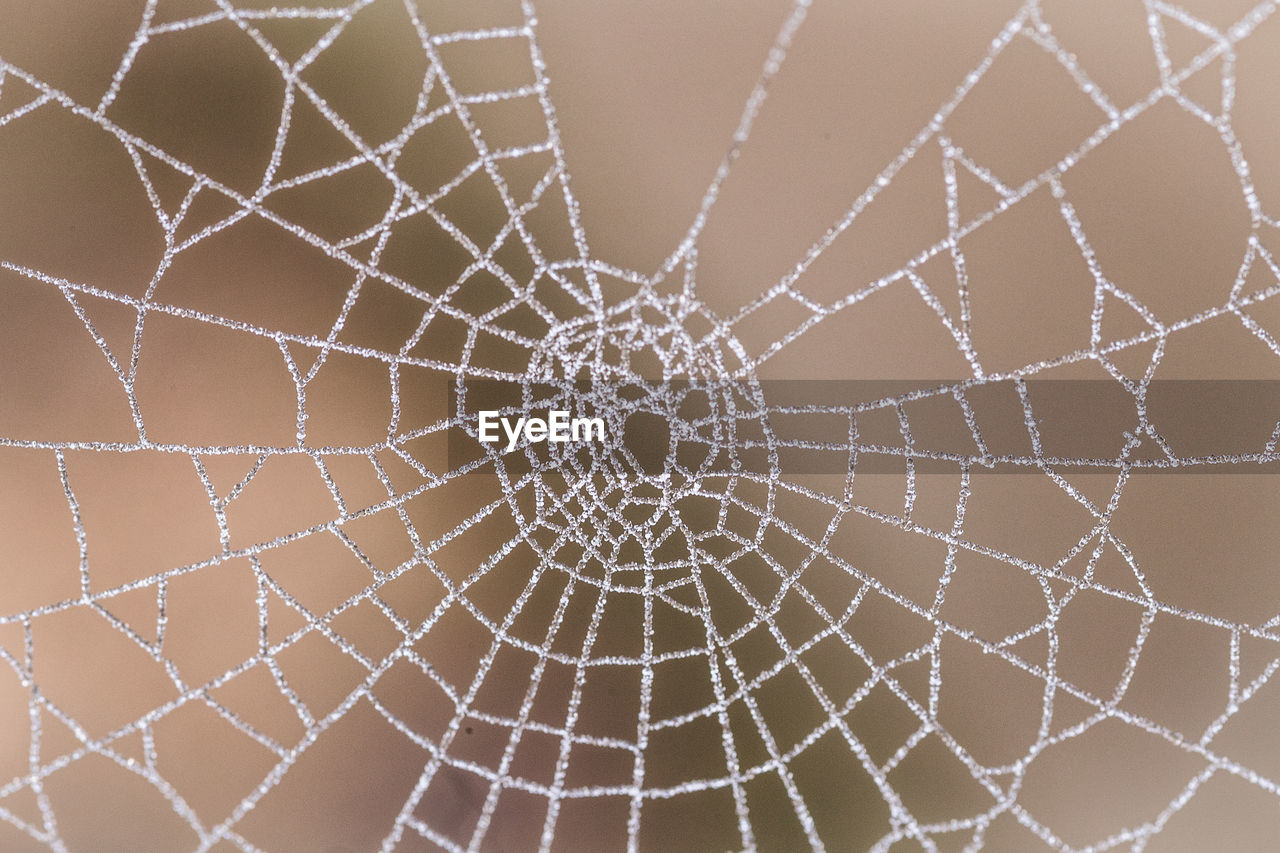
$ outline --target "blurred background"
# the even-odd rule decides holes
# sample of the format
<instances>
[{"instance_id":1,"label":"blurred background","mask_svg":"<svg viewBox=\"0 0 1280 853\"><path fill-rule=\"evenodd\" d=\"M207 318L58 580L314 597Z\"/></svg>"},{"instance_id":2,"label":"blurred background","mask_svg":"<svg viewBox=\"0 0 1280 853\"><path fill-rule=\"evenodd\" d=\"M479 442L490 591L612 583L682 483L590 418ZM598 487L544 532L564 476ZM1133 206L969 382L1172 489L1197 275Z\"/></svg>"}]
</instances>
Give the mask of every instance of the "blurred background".
<instances>
[{"instance_id":1,"label":"blurred background","mask_svg":"<svg viewBox=\"0 0 1280 853\"><path fill-rule=\"evenodd\" d=\"M1169 473L1015 463L1033 453L1014 379L1093 381L1121 390L1114 413L1046 405L1036 424L1046 455L1117 457L1138 420L1123 380L1270 380L1279 379L1275 204L1280 188L1277 15L1247 2L815 2L800 25L702 226L690 232L792 6L777 2L516 2L216 3L211 0L0 0L0 850L10 851L795 850L1269 849L1280 834L1277 658L1279 481L1258 461ZM925 390L983 375L966 399L1002 466L960 472L971 435L950 393L903 405L920 445L955 457L928 469L823 464L777 475L656 481L642 459L669 427L640 419L609 469L529 453L448 478L449 382L460 375L514 378L600 344L593 362L612 381L654 376L673 352L685 375L752 375L780 394L796 379L878 400L872 379ZM1267 397L1247 422L1154 385L1148 411L1176 457L1262 452L1278 419ZM751 420L739 426L848 443L849 417ZM872 404L856 423L863 445L903 447L898 408ZM1166 458L1150 435L1131 458Z\"/></svg>"}]
</instances>

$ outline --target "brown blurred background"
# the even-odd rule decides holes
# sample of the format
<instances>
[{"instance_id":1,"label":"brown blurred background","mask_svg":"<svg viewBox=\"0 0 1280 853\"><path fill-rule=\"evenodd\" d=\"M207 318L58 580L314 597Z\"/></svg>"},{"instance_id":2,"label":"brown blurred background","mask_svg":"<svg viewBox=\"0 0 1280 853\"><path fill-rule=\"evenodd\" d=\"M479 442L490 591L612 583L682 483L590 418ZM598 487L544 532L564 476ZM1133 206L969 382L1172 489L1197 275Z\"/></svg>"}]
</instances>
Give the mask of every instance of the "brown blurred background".
<instances>
[{"instance_id":1,"label":"brown blurred background","mask_svg":"<svg viewBox=\"0 0 1280 853\"><path fill-rule=\"evenodd\" d=\"M272 59L297 62L340 18L211 19L221 8L204 0L0 0L1 117L50 96L0 129L0 465L0 851L379 850L407 799L412 821L395 849L538 850L553 786L562 787L551 850L625 849L638 751L644 757L640 850L809 849L1027 850L1132 845L1158 827L1145 850L1270 850L1279 832L1275 665L1279 480L1259 473L1132 474L1118 491L1116 473L974 473L959 527L960 474L856 474L787 475L788 489L720 477L703 485L737 499L721 519L715 501L645 484L552 471L507 502L491 470L442 483L449 380L458 363L518 373L538 357L552 324L525 306L486 319L515 340L467 328L525 287L559 321L585 314L512 233L494 180L481 168L440 195L476 158L472 129L496 152L547 140L526 37L444 40L432 47L469 114L469 129L434 76L408 9L428 34L524 26L518 2L372 2L299 75L332 117L298 88L269 193L263 191L287 87ZM957 163L957 221L994 216L959 239L972 310L972 347L989 375L1089 352L1096 283L1048 182L1018 189L1085 147L1059 181L1104 276L1147 310L1106 294L1098 342L1119 375L1163 379L1278 379L1272 224L1257 220L1231 155L1237 144L1262 216L1273 216L1280 184L1275 77L1280 35L1277 15L1146 103L1162 82L1143 3L1044 1L945 121L942 134L1019 198L1005 210L997 190ZM818 2L802 25L698 240L695 295L705 309L677 334L732 359L730 346L702 336L785 277L981 64L1016 2ZM785 2L537 2L537 39L591 258L624 275L598 274L606 302L622 302L675 251L692 223L789 7ZM891 278L759 363L759 379L954 381L974 372L904 266L958 319L959 284L949 238L943 147L935 133L795 283L800 299L777 297L730 328L753 359L825 306ZM517 206L542 195L524 221L548 263L579 257L550 151L536 150L495 165ZM1176 76L1216 43L1171 11L1154 11ZM994 383L971 402L1015 418L1006 454L1030 453L1008 383ZM1182 8L1222 34L1251 11L1248 2L1199 0ZM596 554L546 527L506 547L540 506L548 524L615 539ZM646 587L645 550L611 513L671 534ZM1037 379L1109 379L1098 359L1077 357L1031 370ZM1089 425L1080 412L1054 410L1040 426L1049 454ZM115 91L111 80L147 13L154 29ZM1103 93L1091 100L1050 49L1054 37ZM1202 426L1175 453L1227 453ZM898 437L884 410L863 419L864 436ZM1108 105L1137 111L1093 145ZM449 223L491 260L478 272ZM649 642L655 656L649 701L639 660ZM1251 239L1255 261L1226 310ZM291 366L305 381L305 436ZM679 292L682 263L655 290ZM568 716L579 738L561 755ZM1103 512L1114 540L1096 547ZM443 755L424 791L414 784Z\"/></svg>"}]
</instances>

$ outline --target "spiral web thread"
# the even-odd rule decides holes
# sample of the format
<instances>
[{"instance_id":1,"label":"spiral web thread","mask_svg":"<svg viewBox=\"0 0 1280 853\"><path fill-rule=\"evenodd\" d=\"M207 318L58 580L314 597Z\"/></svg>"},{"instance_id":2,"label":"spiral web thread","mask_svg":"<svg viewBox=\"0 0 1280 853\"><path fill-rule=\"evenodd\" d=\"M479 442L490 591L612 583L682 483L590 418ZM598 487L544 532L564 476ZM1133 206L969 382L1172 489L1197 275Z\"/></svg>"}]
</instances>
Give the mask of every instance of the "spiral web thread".
<instances>
[{"instance_id":1,"label":"spiral web thread","mask_svg":"<svg viewBox=\"0 0 1280 853\"><path fill-rule=\"evenodd\" d=\"M370 706L426 754L425 766L381 844L388 851L419 837L449 850L481 850L504 790L519 789L546 800L539 849L575 843L557 836L558 813L570 799L623 798L629 803L626 847L640 847L647 803L706 790L730 790L742 849L756 847L758 828L745 791L755 776L777 776L810 846L823 849L825 828L811 810L816 796L840 799L841 791L801 791L790 766L829 733L872 780L891 816L877 850L909 838L934 851L936 834L966 833L965 849L983 848L989 823L1008 814L1054 849L1070 849L1063 837L1018 801L1023 775L1041 753L1112 719L1144 731L1196 759L1199 767L1170 802L1086 849L1141 849L1217 774L1232 775L1275 796L1278 781L1216 751L1213 738L1274 674L1279 656L1250 681L1241 678L1241 639L1275 642L1280 619L1245 625L1163 602L1109 522L1133 468L1221 463L1259 464L1275 458L1275 433L1252 453L1180 458L1146 417L1145 394L1169 337L1229 314L1280 357L1280 346L1249 312L1280 293L1280 283L1247 294L1244 279L1259 264L1280 280L1280 270L1256 234L1278 225L1263 212L1233 130L1234 49L1276 10L1265 2L1223 32L1168 4L1146 6L1161 85L1125 109L1094 84L1033 1L1022 7L935 116L786 275L731 316L718 317L696 298L699 236L804 19L809 3L798 2L784 21L697 215L679 246L651 276L618 269L594 257L577 213L529 2L507 28L429 33L413 0L403 2L429 65L416 113L398 137L377 146L359 137L301 75L374 0L334 8L239 8L225 0L204 16L157 23L157 0L151 1L102 101L84 105L16 66L0 61L0 83L29 87L34 98L0 116L0 132L42 110L66 110L88 120L129 153L165 237L165 256L141 298L58 277L3 258L0 265L63 295L116 374L133 416L138 440L129 443L4 440L5 445L43 449L55 458L80 554L81 596L0 618L26 631L25 655L0 654L30 694L29 771L0 785L0 817L52 850L69 850L43 783L87 755L104 756L153 786L195 833L201 852L220 844L257 852L239 826L308 750L353 708ZM642 497L637 470L591 452L568 457L556 489L546 460L508 474L508 460L496 452L458 470L432 470L406 447L416 439L459 425L456 418L407 432L400 427L399 370L413 364L465 383L479 378L528 383L530 375L471 364L478 336L485 332L538 356L544 375L575 366L614 380L629 374L572 335L604 327L623 352L659 349L672 377L697 362L726 380L750 381L760 363L815 325L890 287L912 288L936 315L972 368L972 379L880 401L901 420L901 445L865 445L853 434L802 446L846 453L851 460L843 494L824 494L769 470L702 477L669 466L656 481L712 500L720 521L710 530L691 529L669 511L638 524L622 511L629 505L669 508L673 494ZM1157 103L1170 101L1210 126L1230 153L1253 228L1234 288L1225 304L1164 324L1101 269L1061 180L1080 159ZM242 194L112 122L111 109L139 55L172 33L232 21L278 68L286 93L272 159L254 195ZM974 344L961 241L1046 185L1096 282L1091 347L1003 374L986 374ZM162 313L276 343L297 391L297 443L289 446L204 446L152 443L134 389L146 320ZM188 456L208 495L224 550L120 587L92 591L93 551L64 453L84 451ZM350 268L353 284L327 338L302 336L168 304L154 296L172 260L244 217L260 217ZM1093 134L1051 168L1020 187L1007 186L948 139L948 117L1011 43L1027 38L1056 59L1105 117ZM106 736L94 737L41 689L34 623L72 608L97 610L168 673L178 696ZM948 200L949 235L896 272L823 305L795 288L808 269L913 158L942 155L939 185ZM1073 487L1061 472L1098 462L1042 454L1026 380L1055 366L1088 360L1102 364L1133 397L1136 413L1109 502L1100 505ZM943 638L959 638L1035 677L1044 685L1039 734L1025 755L1007 767L983 767L938 720ZM187 573L212 572L236 557L254 565L262 639L255 655L207 683L188 683L165 657L166 584ZM1229 690L1217 718L1204 732L1180 732L1119 707L1155 617L1196 621L1230 636ZM151 728L186 703L202 703L275 755L275 765L230 813L213 823L198 816L158 768ZM1056 565L1041 565L966 538L965 519L972 473L997 464L1037 469L1092 515L1093 523ZM307 385L332 352L379 363L390 375L393 413L385 442L369 447L316 447L307 438ZM1120 684L1111 697L1098 697L1056 674L1057 616L1083 588L1140 606L1145 613ZM983 637L947 622L939 612L961 551L983 553L1040 579L1047 599L1043 621L1012 637ZM335 516L325 524L234 549L226 511L273 456L309 456L332 495ZM394 200L377 226L331 243L267 208L263 202L281 188L323 181L370 163L394 186ZM832 536L854 514L946 545L933 607L916 604L829 547ZM336 537L363 559L370 575L364 589L327 613L309 612L271 577L259 557L305 537ZM913 815L895 789L893 771L929 736L939 739L990 796L989 804L966 818L928 825ZM434 295L379 268L379 255L395 222L425 211L473 258L444 295ZM317 717L291 687L275 658L310 634L323 637L364 670L359 684L331 712ZM421 301L423 320L398 352L345 344L343 326L369 280L380 280ZM646 776L647 745L657 732L704 719L720 727L724 772L660 787ZM535 83L509 90L464 95L453 86L442 45L501 40L526 48ZM590 670L601 665L635 667L642 675L632 739L606 738L575 731ZM474 147L474 158L456 177L427 193L399 178L396 160L414 133L437 122L458 122ZM404 509L414 499L490 465L508 493L436 539L421 535ZM279 743L218 702L214 691L264 664L305 727L297 743ZM360 153L286 182L275 177L295 102L310 101ZM879 596L932 627L932 640L893 662L873 660L845 629L858 607ZM441 736L426 736L378 700L378 679L405 660L435 682L454 707ZM414 648L451 611L468 610L492 635L469 682L452 683ZM1034 453L1002 456L989 452L966 401L970 389L997 382L1017 389ZM877 684L887 686L917 717L918 728L888 760L876 764L846 720ZM463 837L441 831L419 808L442 768L458 768L485 781L480 817ZM781 673L795 676L822 708L824 720L792 745L779 744L754 697ZM927 397L950 397L966 414L975 448L971 455L934 451L914 443L904 403ZM663 718L651 710L654 667L683 657L704 661L715 701L687 714ZM507 221L489 245L478 243L436 207L452 190L477 174L498 190ZM470 115L475 105L536 101L545 119L545 141L524 148L494 149ZM961 481L951 529L932 529L913 519L915 460L929 457L952 464ZM494 620L468 598L469 589L523 542L538 554L536 567L506 617ZM504 645L523 649L537 658L516 716L489 715L473 705ZM895 514L854 503L852 485L859 456L907 456L903 511ZM432 559L449 542L492 515L509 513L520 531L460 576ZM414 545L413 556L398 566L375 566L344 532L349 522L377 514L396 516ZM829 695L802 656L824 639L841 643L871 669L866 682L845 700ZM375 605L398 630L401 642L381 659L369 658L331 626L335 617L363 601ZM635 658L593 653L600 623L618 597L642 601L643 652ZM624 752L634 763L628 784L571 787L566 780L575 749L585 744ZM446 590L434 612L416 624L406 620L379 597L382 586L406 573L434 577ZM87 294L127 305L138 315L131 354L117 359L81 305ZM525 223L529 212L550 196L563 196L576 254L548 258ZM809 316L760 352L747 353L733 335L745 318L791 302ZM361 508L349 504L328 468L335 456L367 460L386 489L387 499ZM564 724L551 726L530 716L546 665L554 661L574 671L574 686ZM532 640L511 630L540 581L556 574L568 576L546 636ZM291 63L258 28L267 20L303 18L330 25L313 48ZM529 731L557 738L559 750L550 784L513 774L513 756ZM705 645L655 652L655 609L672 607L703 624ZM140 589L155 591L160 631L152 642L107 610L115 596ZM507 734L501 761L490 766L456 756L455 743L472 720L484 720ZM455 360L424 358L412 353L438 314L466 322L469 333ZM732 634L721 633L702 578L719 574L754 614ZM806 568L821 559L842 570L852 596L844 612L832 612L807 587ZM478 317L452 303L481 270L498 278L509 291L505 303ZM950 255L959 283L959 312L950 314L917 271L926 260ZM178 229L194 199L206 192L234 201L235 213L181 240ZM776 664L750 677L735 658L735 642L757 628L781 650ZM992 210L963 222L956 201L957 173L966 169L1001 199ZM150 180L146 154L192 179L181 208L167 212ZM551 650L573 597L590 600L590 625L577 655ZM210 456L255 453L258 460L231 493L219 494L205 468ZM1123 341L1103 343L1103 306L1120 302L1141 314L1150 329ZM549 155L551 164L527 199L516 197L503 177L503 162ZM1221 103L1212 110L1181 93L1181 82L1219 60L1223 71ZM733 572L744 553L760 556L781 584L772 600L761 600ZM770 757L756 764L740 760L727 710L744 708ZM1106 547L1123 554L1139 593L1094 582L1091 569ZM783 600L804 602L824 627L800 643L776 624ZM1170 61L1164 33L1172 25L1198 31L1211 45L1182 68ZM657 572L652 544L677 531L695 550L682 573ZM285 598L306 624L268 644L268 591ZM537 268L530 280L516 280L494 257L507 238L520 241ZM526 305L551 327L544 340L532 340L499 322L508 309ZM1128 379L1108 357L1149 341L1157 344L1144 378ZM82 742L64 755L41 751L42 719L59 718ZM929 701L919 702L894 677L898 666L929 661ZM1064 694L1091 707L1090 715L1065 729L1054 725L1055 698ZM766 547L767 529L783 532L809 555L785 566ZM420 486L401 490L382 466L387 451L421 473ZM785 496L828 521L819 537L777 507ZM1037 633L1049 640L1048 666L1024 660L1012 646ZM606 568L594 578L558 556L567 542ZM546 281L578 307L569 320L541 303ZM39 823L6 807L4 799L24 790L36 795ZM142 762L115 750L114 742L140 732L150 749ZM602 293L606 277L630 284L635 296L611 305ZM698 550L696 543L716 535L734 541L730 558ZM641 565L619 557L628 539L650 543ZM728 513L745 513L757 533L742 535L724 524ZM788 443L760 421L770 461ZM700 315L712 329L699 339L679 330ZM1130 456L1146 438L1162 448L1162 457ZM1079 554L1090 563L1082 577L1062 571ZM763 487L763 504L743 495L747 481ZM316 357L310 368L295 359L300 347ZM661 289L672 276L682 280L672 294Z\"/></svg>"}]
</instances>

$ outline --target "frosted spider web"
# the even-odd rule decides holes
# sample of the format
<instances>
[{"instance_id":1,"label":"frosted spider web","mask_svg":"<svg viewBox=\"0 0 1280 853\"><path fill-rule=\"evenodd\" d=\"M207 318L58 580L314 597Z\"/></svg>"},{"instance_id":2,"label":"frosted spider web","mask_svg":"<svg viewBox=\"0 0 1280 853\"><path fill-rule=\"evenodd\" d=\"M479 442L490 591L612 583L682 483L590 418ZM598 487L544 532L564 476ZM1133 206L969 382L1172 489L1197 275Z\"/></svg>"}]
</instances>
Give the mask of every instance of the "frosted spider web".
<instances>
[{"instance_id":1,"label":"frosted spider web","mask_svg":"<svg viewBox=\"0 0 1280 853\"><path fill-rule=\"evenodd\" d=\"M64 830L85 802L51 795L59 780L95 757L145 788L181 823L189 849L266 851L261 818L298 830L351 803L273 810L273 798L354 716L386 732L416 766L378 830L380 849L522 849L494 827L527 822L526 849L658 849L664 804L687 800L704 809L678 827L727 819L733 835L715 846L778 847L775 825L790 822L788 846L845 849L850 819L869 823L872 848L977 849L1145 849L1212 781L1228 777L1274 798L1278 779L1250 754L1219 749L1219 738L1266 688L1276 670L1277 618L1243 622L1170 601L1111 523L1137 470L1222 464L1259 466L1275 458L1277 429L1244 451L1181 455L1148 415L1147 394L1169 340L1226 317L1280 356L1280 345L1253 314L1280 292L1280 270L1260 235L1277 227L1258 200L1234 126L1234 50L1276 11L1265 2L1223 30L1163 2L1146 6L1160 85L1128 107L1112 102L1031 1L1010 20L948 101L783 277L726 316L699 300L698 243L809 10L798 2L785 19L687 234L653 274L620 269L593 254L574 196L530 2L504 27L433 33L413 0L402 4L426 70L411 120L384 143L362 138L305 75L370 9L401 5L393 0L320 8L243 8L221 0L206 13L175 18L151 0L102 99L87 104L0 58L0 135L56 110L74 115L129 158L164 239L152 280L132 290L65 277L7 256L0 263L14 278L63 299L116 378L137 436L129 441L5 436L3 446L33 452L65 497L62 537L75 543L76 565L27 565L18 572L74 575L78 591L0 616L22 638L0 654L26 698L3 738L22 747L21 767L0 782L0 816L36 849L83 850ZM1211 129L1229 156L1251 221L1239 274L1220 304L1177 320L1162 318L1107 275L1064 180L1093 151L1159 104L1171 104ZM469 383L585 381L600 394L674 380L723 391L716 418L683 420L669 383L619 411L653 411L727 465L688 466L673 454L651 470L619 440L550 457L544 448L483 452L451 469L425 441L475 426L461 408L422 424L409 423L407 375L456 381L460 408ZM284 90L271 157L251 191L225 183L112 119L141 58L168 39L228 23L273 63ZM1089 345L1011 370L988 372L977 344L963 242L1046 190L1095 282ZM855 405L775 406L756 371L789 344L890 288L916 293L972 370L970 377ZM161 321L275 347L296 397L296 441L280 444L156 441L137 385L148 364L147 329ZM223 232L256 219L348 271L347 293L325 335L304 334L191 307L166 285L171 267ZM1027 41L1054 58L1103 116L1095 131L1035 178L1010 186L950 138L949 118L1012 44ZM114 584L98 581L81 458L180 459L202 486L219 544L200 558ZM1182 759L1173 793L1153 808L1130 809L1119 826L1084 840L1021 796L1037 765L1112 725ZM933 157L948 216L946 237L877 281L849 281L846 294L824 302L803 291L806 274L913 161ZM62 653L41 627L72 612L89 614L141 654L114 663L114 679L149 666L166 682L167 698L107 727L81 721L41 661ZM1222 638L1222 690L1208 725L1185 731L1125 705L1154 624L1189 623ZM965 520L982 497L974 479L999 466L1031 470L1088 517L1067 551L1041 562L972 537ZM1132 401L1132 420L1113 458L1058 456L1043 448L1032 380L1066 364L1099 364ZM971 649L1033 683L1035 730L1014 759L990 764L947 716L948 659ZM170 597L191 578L247 571L255 594L239 604L257 635L249 652L212 676L193 678L171 648L178 627ZM212 711L223 732L268 756L220 814L194 804L192 790L219 778L218 768L174 779L161 731L192 706ZM390 389L385 438L358 447L314 442L309 401L326 364L341 357L374 367ZM1076 684L1058 671L1059 620L1088 595L1140 613L1111 693ZM1030 580L1042 594L1039 618L1008 634L950 622L945 605L972 554ZM338 180L361 167L377 171L393 194L377 223L334 239L279 212L272 195ZM237 532L236 507L281 460L301 461L325 488L327 517L256 541ZM914 600L838 539L857 519L939 548L928 600ZM400 224L428 220L465 254L463 269L441 289L385 268L382 255ZM318 608L274 568L277 555L318 542L335 543L362 575L355 588ZM499 43L522 51L533 82L514 88L465 94L453 84L448 49ZM347 323L383 285L417 304L416 324L397 349L352 343ZM472 149L460 169L429 188L401 176L399 163L420 133L446 124L462 132ZM281 176L296 114L306 106L357 153L290 177ZM1030 451L1005 453L988 446L970 397L991 385L1015 392ZM919 778L903 774L929 748L931 768L954 767L977 794L946 819L923 818ZM953 403L969 430L969 451L930 447L913 432L914 403ZM877 606L924 629L923 641L889 656L871 651L852 624ZM480 111L535 103L543 121L539 141L505 148L488 142ZM481 238L444 212L450 193L479 182L500 199L502 226ZM956 475L950 524L922 520L917 465L927 460ZM860 471L875 457L904 459L896 509L859 502ZM783 474L781 457L789 450L835 453L846 465L834 490ZM873 748L854 717L881 696L911 721L891 750ZM272 693L296 719L291 741L272 733L230 690L261 675L249 692ZM321 680L344 685L335 702L313 701L290 654L309 644L335 654ZM783 305L804 317L754 350L739 341L738 329ZM266 33L278 21L322 22L312 47L288 59ZM849 427L820 440L790 437L774 424L795 413L835 416ZM409 542L408 553L386 563L356 530L374 519ZM530 219L550 206L569 236L569 254L549 255ZM124 306L134 324L123 348L94 322L100 305ZM1208 46L1182 65L1170 58L1165 31L1179 27L1203 36ZM961 216L958 175L992 190L995 204L974 217ZM887 411L898 426L897 443L862 438L858 417ZM1221 74L1220 102L1205 104L1183 92L1183 84L1205 70ZM936 257L955 271L955 309L921 270ZM678 667L694 701L677 711L655 694ZM611 836L584 834L582 806L619 815ZM1130 309L1146 327L1119 340L1105 334L1106 317ZM356 466L376 480L382 496L357 495L337 472ZM369 787L391 755L372 752L347 769ZM1112 472L1102 498L1075 486L1074 469ZM359 611L392 639L371 647L346 620ZM184 222L210 197L228 211L184 232ZM558 715L539 710L555 670L566 698ZM406 583L435 592L421 613L401 604ZM517 191L507 171L515 163L538 164L538 179ZM468 505L455 487L484 475L488 497ZM1118 357L1149 344L1151 356L1135 376ZM1244 674L1241 648L1260 648L1269 662ZM332 557L308 558L312 578L339 572ZM144 619L118 616L118 601L147 601ZM161 173L186 185L175 205L164 197ZM605 731L584 721L602 708L622 722ZM484 585L497 577L513 591L498 607ZM623 699L598 686L613 677L637 687ZM479 286L499 295L484 309L464 301ZM628 635L635 650L605 649L605 635ZM540 598L550 602L541 622L524 618ZM504 261L513 246L527 254L527 269ZM1116 558L1127 583L1100 574ZM469 747L487 731L492 751ZM521 748L541 743L532 765Z\"/></svg>"}]
</instances>

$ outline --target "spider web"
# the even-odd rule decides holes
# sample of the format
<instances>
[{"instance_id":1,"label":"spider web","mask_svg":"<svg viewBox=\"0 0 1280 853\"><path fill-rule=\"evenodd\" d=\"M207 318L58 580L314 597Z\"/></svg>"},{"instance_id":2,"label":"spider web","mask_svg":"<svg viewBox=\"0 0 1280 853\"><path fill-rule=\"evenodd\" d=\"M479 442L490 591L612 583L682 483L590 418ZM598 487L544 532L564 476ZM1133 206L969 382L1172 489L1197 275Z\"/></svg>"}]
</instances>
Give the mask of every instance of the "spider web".
<instances>
[{"instance_id":1,"label":"spider web","mask_svg":"<svg viewBox=\"0 0 1280 853\"><path fill-rule=\"evenodd\" d=\"M192 849L266 850L257 815L297 828L323 816L315 805L299 819L270 812L274 796L353 716L390 730L416 767L379 830L380 849L653 849L668 802L714 804L679 827L727 818L734 834L716 846L775 847L771 824L793 820L792 845L847 847L843 814L867 812L873 848L1005 848L1011 824L1053 849L1143 849L1215 778L1230 777L1274 797L1274 776L1217 748L1215 740L1268 684L1278 666L1276 620L1238 621L1168 601L1111 523L1137 470L1271 462L1280 428L1243 451L1180 454L1148 415L1147 394L1170 339L1227 316L1280 356L1280 345L1253 315L1280 291L1280 270L1259 234L1278 226L1263 210L1234 130L1234 50L1276 11L1265 2L1223 31L1163 2L1146 6L1161 85L1125 108L1095 84L1034 1L1021 8L935 116L782 278L728 316L699 301L698 242L809 9L799 1L783 22L724 156L681 243L652 275L618 268L592 253L571 186L531 4L502 27L431 32L413 0L402 4L425 71L411 119L385 143L363 138L303 73L342 42L347 29L390 0L321 8L248 8L220 0L206 13L170 18L151 0L102 100L84 104L21 68L0 60L0 134L53 110L75 115L129 157L164 239L153 277L140 290L65 278L11 257L2 269L64 299L116 378L137 436L129 441L4 437L3 445L38 452L70 511L62 533L75 543L78 592L0 616L22 639L0 653L27 699L5 740L24 730L22 768L0 786L0 817L34 843L59 851L78 849L63 830L78 807L59 804L47 789L79 763L102 757L120 777L140 780L180 820ZM1250 230L1238 277L1221 305L1169 322L1107 277L1063 180L1091 151L1164 102L1210 127L1228 152L1249 210ZM273 63L284 93L269 162L250 188L221 180L111 118L142 57L168 39L228 23ZM987 372L975 336L963 241L1046 189L1095 282L1089 346L1012 370ZM145 331L166 318L275 348L295 394L296 442L155 441L138 386L149 362ZM915 292L953 341L972 375L854 404L781 404L757 370L784 347L883 290ZM220 234L255 218L342 266L349 278L336 318L320 336L226 316L165 297L168 271ZM1026 41L1052 56L1103 115L1095 131L1045 172L1011 187L950 138L949 118L1012 44ZM77 458L180 459L201 485L220 545L198 558L118 583L99 582ZM1089 839L1022 801L1024 783L1040 761L1114 724L1188 760L1172 797ZM673 450L655 467L621 439L564 450L477 451L468 463L442 465L430 441L475 432L466 389L485 380L514 384L532 409L567 400L564 382L580 382L617 437L632 412L661 415L675 444L702 447L704 462L688 463ZM947 236L893 273L822 302L802 290L806 274L916 158L940 158L936 185L948 204ZM122 679L131 666L153 667L171 687L170 697L100 731L60 699L40 627L73 611L94 613L142 655L111 664ZM1185 732L1124 704L1153 630L1167 621L1203 626L1223 639L1223 690L1208 726ZM966 526L985 471L1029 470L1088 516L1077 540L1047 563L977 539ZM948 719L944 675L957 648L970 649L1034 682L1034 733L1013 759L992 764ZM1042 446L1033 379L1075 362L1101 365L1131 402L1132 421L1111 456L1057 456ZM242 608L258 630L252 650L213 675L193 679L172 648L174 591L194 576L221 576L247 564L254 592ZM189 799L201 783L172 774L158 730L195 705L269 756L224 812L212 815ZM1058 672L1059 621L1085 596L1103 597L1140 613L1113 693L1103 696ZM385 437L360 446L313 441L317 377L340 358L372 366L389 389ZM1027 578L1041 593L1039 617L1010 634L985 632L948 620L944 604L974 554ZM337 182L363 168L382 176L392 196L375 223L333 239L272 202L289 191ZM283 459L324 485L327 516L260 539L237 531L236 508ZM899 590L839 537L858 519L940 548L924 602ZM276 555L324 540L355 561L356 588L318 606L275 567ZM383 257L406 222L430 222L463 256L442 287L396 271ZM523 55L529 82L509 88L465 93L454 84L450 50L506 46ZM397 348L354 343L347 331L378 287L416 305L417 322ZM932 748L929 768L955 767L977 794L958 816L930 819L907 767ZM465 163L430 187L400 173L418 137L446 125L466 139ZM1029 452L989 447L972 399L989 386L1013 391ZM354 153L294 174L283 169L304 109L343 139ZM924 630L922 642L888 656L872 649L852 625L878 606ZM534 103L542 122L536 142L506 146L490 141L482 112ZM956 407L971 449L933 447L918 434L915 405L933 401ZM296 717L287 741L226 695L253 677ZM884 752L852 720L882 696L909 716L908 731ZM920 516L924 462L956 477L951 521L940 526ZM902 461L896 509L861 501L859 472L883 458ZM408 412L419 375L455 382L457 407L416 425ZM463 225L447 210L450 195L479 184L501 208L495 229ZM335 702L313 701L290 655L304 647L336 653L320 680L342 685ZM842 464L833 489L784 473L788 452L833 454ZM737 330L784 307L804 316L759 348L741 343ZM315 22L312 46L289 57L271 40L273 23ZM123 306L133 321L125 348L94 324L100 304ZM781 424L794 415L833 417L845 426L819 439L790 435ZM986 185L996 203L976 216L962 216L957 187L964 178ZM358 530L374 520L410 545L388 562ZM1207 47L1179 65L1165 43L1172 26L1203 35ZM1221 102L1206 105L1182 91L1187 80L1221 69ZM920 272L937 257L955 272L954 309ZM582 805L620 815L612 837L583 836ZM1103 333L1107 317L1126 309L1145 327L1117 341ZM343 478L354 465L376 480L382 495L358 494ZM1111 472L1106 491L1089 494L1072 476L1075 470ZM864 436L861 424L878 412L894 422L889 440ZM358 612L392 639L371 645L349 619ZM1256 642L1270 662L1245 676L1240 651ZM519 845L494 835L505 820L534 827ZM419 613L403 604L405 584L435 591ZM1119 360L1149 344L1152 356L1135 376ZM147 602L141 622L116 615L128 597ZM312 559L309 579L338 573L337 558ZM692 393L706 393L711 415L683 414ZM564 693L560 712L549 716L540 705L552 690ZM212 197L226 212L189 226ZM837 768L815 776L809 763L819 752ZM457 491L484 475L483 500ZM621 725L587 725L604 708ZM544 238L546 211L565 239ZM679 709L661 692L698 696ZM1101 577L1106 560L1119 560L1120 575ZM495 606L494 578L509 591Z\"/></svg>"}]
</instances>

